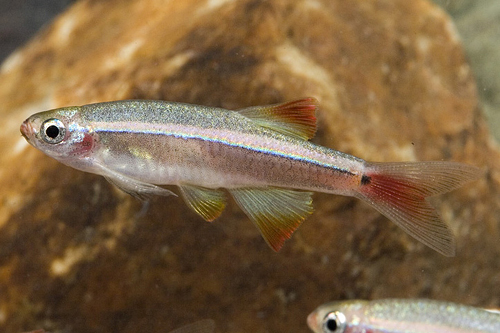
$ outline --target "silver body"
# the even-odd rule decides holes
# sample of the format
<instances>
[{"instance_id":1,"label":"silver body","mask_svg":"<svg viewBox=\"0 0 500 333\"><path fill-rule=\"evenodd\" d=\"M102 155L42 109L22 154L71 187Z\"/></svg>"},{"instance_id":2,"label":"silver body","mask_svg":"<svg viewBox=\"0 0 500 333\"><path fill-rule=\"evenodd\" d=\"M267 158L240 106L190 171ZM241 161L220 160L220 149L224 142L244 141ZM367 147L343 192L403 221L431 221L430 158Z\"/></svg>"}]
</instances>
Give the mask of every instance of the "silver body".
<instances>
[{"instance_id":1,"label":"silver body","mask_svg":"<svg viewBox=\"0 0 500 333\"><path fill-rule=\"evenodd\" d=\"M362 172L363 160L343 153L261 127L237 112L216 108L158 101L126 101L83 106L80 112L82 121L89 125L98 138L88 166L103 165L116 172L144 182L161 185L171 185L192 184L209 188L263 187L272 186L344 194L352 193L352 187L359 183L357 179ZM105 171L99 173L108 176Z\"/></svg>"},{"instance_id":2,"label":"silver body","mask_svg":"<svg viewBox=\"0 0 500 333\"><path fill-rule=\"evenodd\" d=\"M454 303L422 299L384 299L371 301L354 300L329 303L321 306L308 316L309 327L316 333L442 333L500 333L500 315L486 310ZM323 327L322 322L327 315L333 312L341 313L345 319L345 325L340 325L337 330L329 330Z\"/></svg>"}]
</instances>

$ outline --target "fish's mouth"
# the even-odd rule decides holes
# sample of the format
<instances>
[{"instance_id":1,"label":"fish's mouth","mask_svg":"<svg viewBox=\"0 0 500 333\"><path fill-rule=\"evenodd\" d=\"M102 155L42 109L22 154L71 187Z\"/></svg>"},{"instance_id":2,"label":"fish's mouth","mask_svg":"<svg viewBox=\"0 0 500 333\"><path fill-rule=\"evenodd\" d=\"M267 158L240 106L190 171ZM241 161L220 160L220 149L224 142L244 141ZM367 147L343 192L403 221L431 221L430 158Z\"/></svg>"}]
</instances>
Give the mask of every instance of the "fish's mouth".
<instances>
[{"instance_id":1,"label":"fish's mouth","mask_svg":"<svg viewBox=\"0 0 500 333\"><path fill-rule=\"evenodd\" d=\"M28 120L25 120L21 125L20 130L23 137L29 142L30 142L30 136L31 138L34 132L33 128L31 124Z\"/></svg>"},{"instance_id":2,"label":"fish's mouth","mask_svg":"<svg viewBox=\"0 0 500 333\"><path fill-rule=\"evenodd\" d=\"M314 312L310 314L309 315L307 318L307 323L310 329L312 329L315 333L318 327L317 313L315 312Z\"/></svg>"}]
</instances>

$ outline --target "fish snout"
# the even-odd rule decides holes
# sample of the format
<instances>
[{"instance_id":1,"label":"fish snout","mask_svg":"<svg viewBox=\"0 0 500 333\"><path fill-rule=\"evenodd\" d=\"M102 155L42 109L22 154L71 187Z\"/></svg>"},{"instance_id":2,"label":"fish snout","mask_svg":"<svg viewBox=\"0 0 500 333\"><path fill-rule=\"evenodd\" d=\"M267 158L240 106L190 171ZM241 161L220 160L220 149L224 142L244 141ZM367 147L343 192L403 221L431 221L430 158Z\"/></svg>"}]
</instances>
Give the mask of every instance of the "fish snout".
<instances>
[{"instance_id":1,"label":"fish snout","mask_svg":"<svg viewBox=\"0 0 500 333\"><path fill-rule=\"evenodd\" d=\"M21 133L26 140L29 141L32 136L34 132L31 122L29 122L29 119L26 119L21 125L20 129Z\"/></svg>"},{"instance_id":2,"label":"fish snout","mask_svg":"<svg viewBox=\"0 0 500 333\"><path fill-rule=\"evenodd\" d=\"M308 315L307 319L307 323L310 329L314 331L315 333L318 328L318 323L317 312L315 311Z\"/></svg>"}]
</instances>

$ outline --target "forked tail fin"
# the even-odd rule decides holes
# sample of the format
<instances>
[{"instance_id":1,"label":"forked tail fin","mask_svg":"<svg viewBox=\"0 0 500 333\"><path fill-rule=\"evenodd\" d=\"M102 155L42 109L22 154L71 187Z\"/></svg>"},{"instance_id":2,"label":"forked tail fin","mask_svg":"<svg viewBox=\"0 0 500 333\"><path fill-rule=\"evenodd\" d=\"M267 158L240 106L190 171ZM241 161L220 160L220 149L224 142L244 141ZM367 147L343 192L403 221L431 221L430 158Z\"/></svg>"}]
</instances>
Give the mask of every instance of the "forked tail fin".
<instances>
[{"instance_id":1,"label":"forked tail fin","mask_svg":"<svg viewBox=\"0 0 500 333\"><path fill-rule=\"evenodd\" d=\"M381 213L394 222L409 234L426 245L446 256L455 256L455 244L453 235L449 227L441 220L433 207L427 202L426 198L435 195L447 192L459 187L466 182L477 178L482 174L479 168L460 163L436 161L432 162L366 163L365 173L362 178L360 187L356 196L368 202Z\"/></svg>"}]
</instances>

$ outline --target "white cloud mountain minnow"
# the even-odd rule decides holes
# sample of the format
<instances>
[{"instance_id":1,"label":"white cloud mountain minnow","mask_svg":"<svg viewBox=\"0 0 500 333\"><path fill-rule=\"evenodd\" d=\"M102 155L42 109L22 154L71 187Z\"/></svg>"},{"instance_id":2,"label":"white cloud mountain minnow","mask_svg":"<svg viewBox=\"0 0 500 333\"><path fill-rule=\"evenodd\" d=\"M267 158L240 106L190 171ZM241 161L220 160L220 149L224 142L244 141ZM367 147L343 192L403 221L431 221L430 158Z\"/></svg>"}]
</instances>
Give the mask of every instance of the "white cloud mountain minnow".
<instances>
[{"instance_id":1,"label":"white cloud mountain minnow","mask_svg":"<svg viewBox=\"0 0 500 333\"><path fill-rule=\"evenodd\" d=\"M457 333L500 333L500 313L454 303L420 299L385 299L370 301L354 300L334 302L322 305L309 315L307 319L309 327L316 333Z\"/></svg>"},{"instance_id":2,"label":"white cloud mountain minnow","mask_svg":"<svg viewBox=\"0 0 500 333\"><path fill-rule=\"evenodd\" d=\"M480 169L459 163L443 162L371 163L350 155L308 142L316 130L316 101L313 97L277 105L250 107L235 112L220 108L162 101L133 100L109 102L51 110L32 115L21 126L21 132L29 143L46 154L71 167L100 175L126 192L139 197L174 194L158 185L177 185L183 198L191 208L207 221L212 221L220 215L226 204L224 188L228 191L242 209L256 225L269 245L277 251L312 211L311 190L357 197L369 203L415 238L444 255L453 256L455 251L454 239L449 228L441 221L433 208L426 202L426 197L449 191L478 176Z\"/></svg>"}]
</instances>

